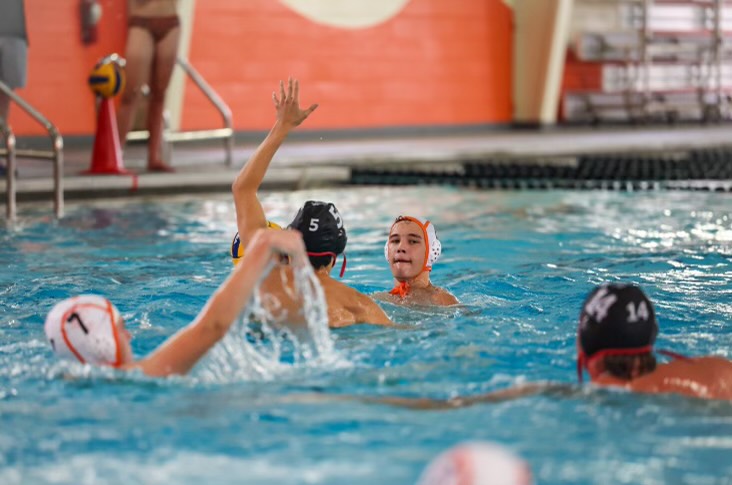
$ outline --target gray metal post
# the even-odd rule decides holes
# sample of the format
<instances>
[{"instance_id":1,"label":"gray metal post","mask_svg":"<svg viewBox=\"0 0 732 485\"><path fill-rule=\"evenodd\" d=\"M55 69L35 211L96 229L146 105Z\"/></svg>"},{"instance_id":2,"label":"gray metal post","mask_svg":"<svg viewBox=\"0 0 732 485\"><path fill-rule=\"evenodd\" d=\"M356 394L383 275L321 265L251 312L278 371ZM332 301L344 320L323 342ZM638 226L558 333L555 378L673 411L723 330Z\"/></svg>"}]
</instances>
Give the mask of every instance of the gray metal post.
<instances>
[{"instance_id":1,"label":"gray metal post","mask_svg":"<svg viewBox=\"0 0 732 485\"><path fill-rule=\"evenodd\" d=\"M0 80L0 90L4 93L25 112L45 128L52 142L52 151L16 150L14 137L11 130L6 125L6 132L5 137L6 141L8 161L8 197L12 194L13 199L12 203L13 219L15 218L15 160L16 154L33 158L49 159L54 161L54 208L56 217L63 217L63 139L55 126L37 110ZM8 203L8 212L12 204ZM8 217L10 220L10 212Z\"/></svg>"}]
</instances>

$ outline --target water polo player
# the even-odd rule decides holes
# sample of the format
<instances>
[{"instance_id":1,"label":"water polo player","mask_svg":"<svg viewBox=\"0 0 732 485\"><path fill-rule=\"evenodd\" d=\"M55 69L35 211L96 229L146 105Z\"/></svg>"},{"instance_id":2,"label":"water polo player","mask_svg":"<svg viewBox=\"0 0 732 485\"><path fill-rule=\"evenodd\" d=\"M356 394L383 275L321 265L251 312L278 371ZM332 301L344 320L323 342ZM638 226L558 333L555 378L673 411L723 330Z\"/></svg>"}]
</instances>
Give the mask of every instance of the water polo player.
<instances>
[{"instance_id":1,"label":"water polo player","mask_svg":"<svg viewBox=\"0 0 732 485\"><path fill-rule=\"evenodd\" d=\"M395 281L395 287L389 292L378 293L376 297L399 304L448 306L459 303L457 299L447 291L432 284L430 274L433 265L439 258L441 254L441 245L434 226L430 221L408 216L399 216L391 226L388 238L384 248L385 256L388 262Z\"/></svg>"},{"instance_id":2,"label":"water polo player","mask_svg":"<svg viewBox=\"0 0 732 485\"><path fill-rule=\"evenodd\" d=\"M369 297L332 278L330 274L338 258L342 256L341 277L345 268L345 251L347 236L343 221L334 204L327 202L309 201L302 207L289 227L302 232L309 258L324 291L328 307L329 325L334 328L359 323L382 324L387 325L392 324L384 311ZM305 120L317 107L317 103L304 110L299 107L299 82L290 78L286 90L283 82L280 83L279 95L273 92L272 98L276 111L276 120L271 130L238 174L232 186L237 218L237 226L240 244L246 244L254 231L269 226L257 195L257 191L276 152L291 131ZM293 278L272 273L262 284L262 290L277 299L279 306L286 311L293 312L299 307L290 297L291 290L285 287L291 284Z\"/></svg>"},{"instance_id":3,"label":"water polo player","mask_svg":"<svg viewBox=\"0 0 732 485\"><path fill-rule=\"evenodd\" d=\"M732 400L732 361L718 356L688 357L662 350L656 352L671 358L670 362L658 364L654 350L658 327L653 304L639 287L631 284L612 283L595 287L582 305L577 332L577 371L580 382L584 371L588 373L593 385L622 388L629 391L653 394L674 393L703 399ZM381 396L374 398L359 398L360 400L414 409L447 409L465 407L483 403L495 403L540 394L554 394L558 396L580 395L565 383L537 382L524 384L479 395L456 396L446 399L412 398Z\"/></svg>"},{"instance_id":4,"label":"water polo player","mask_svg":"<svg viewBox=\"0 0 732 485\"><path fill-rule=\"evenodd\" d=\"M47 316L44 327L47 338L55 354L62 358L73 360L86 364L109 366L124 370L138 369L149 376L162 376L186 374L226 333L249 301L254 289L268 269L272 260L279 261L284 253L292 266L305 265L307 256L301 234L296 231L267 231L261 230L253 234L241 263L213 294L194 321L176 333L145 358L135 361L130 344L131 338L116 307L106 298L96 295L82 295L64 300L55 305Z\"/></svg>"},{"instance_id":5,"label":"water polo player","mask_svg":"<svg viewBox=\"0 0 732 485\"><path fill-rule=\"evenodd\" d=\"M607 284L596 287L587 298L581 310L577 337L578 357L578 375L581 381L583 370L587 371L593 383L598 385L622 387L631 391L649 393L675 393L702 398L732 400L732 362L724 358L713 356L689 358L662 350L657 353L673 357L669 363L657 364L653 348L658 331L658 325L652 303L638 286L626 284Z\"/></svg>"}]
</instances>

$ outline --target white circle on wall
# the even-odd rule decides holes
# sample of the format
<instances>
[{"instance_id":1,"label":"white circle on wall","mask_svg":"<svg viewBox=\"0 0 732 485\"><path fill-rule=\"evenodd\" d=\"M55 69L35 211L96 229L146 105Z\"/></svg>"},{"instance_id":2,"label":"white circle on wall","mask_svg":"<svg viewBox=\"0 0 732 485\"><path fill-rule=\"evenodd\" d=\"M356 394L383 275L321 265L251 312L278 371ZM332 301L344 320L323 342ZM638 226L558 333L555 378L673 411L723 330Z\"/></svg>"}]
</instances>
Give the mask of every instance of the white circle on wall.
<instances>
[{"instance_id":1,"label":"white circle on wall","mask_svg":"<svg viewBox=\"0 0 732 485\"><path fill-rule=\"evenodd\" d=\"M371 27L383 23L398 14L410 0L283 0L279 0L284 4L301 15L317 23L340 28L353 29Z\"/></svg>"}]
</instances>

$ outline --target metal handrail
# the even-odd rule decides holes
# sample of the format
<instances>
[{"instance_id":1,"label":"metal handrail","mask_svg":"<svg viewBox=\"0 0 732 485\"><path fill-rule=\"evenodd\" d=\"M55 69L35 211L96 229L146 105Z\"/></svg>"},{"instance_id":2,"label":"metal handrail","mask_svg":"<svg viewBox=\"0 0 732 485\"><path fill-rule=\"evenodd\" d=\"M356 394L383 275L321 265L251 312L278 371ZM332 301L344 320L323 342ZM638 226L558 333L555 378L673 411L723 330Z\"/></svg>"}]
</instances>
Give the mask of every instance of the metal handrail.
<instances>
[{"instance_id":1,"label":"metal handrail","mask_svg":"<svg viewBox=\"0 0 732 485\"><path fill-rule=\"evenodd\" d=\"M16 216L16 200L15 177L15 138L13 133L9 126L7 126L4 120L0 119L0 133L5 141L6 167L6 216L8 220L15 220Z\"/></svg>"},{"instance_id":2,"label":"metal handrail","mask_svg":"<svg viewBox=\"0 0 732 485\"><path fill-rule=\"evenodd\" d=\"M15 138L10 128L4 120L0 120L0 125L4 125L3 136L5 140L6 149L0 148L0 155L5 155L7 159L6 185L7 197L6 213L9 220L14 220L16 216L15 165L15 159L18 155L30 158L51 159L54 163L53 169L54 183L54 210L57 218L63 217L64 210L63 167L63 139L55 126L37 110L0 80L0 90L31 117L45 128L52 142L52 151L18 150L15 145Z\"/></svg>"},{"instance_id":3,"label":"metal handrail","mask_svg":"<svg viewBox=\"0 0 732 485\"><path fill-rule=\"evenodd\" d=\"M232 166L233 162L234 133L232 112L230 108L192 65L185 58L177 57L177 63L219 112L223 119L224 127L216 129L172 132L166 130L164 134L164 141L171 142L204 140L223 139L225 144L227 166ZM131 141L147 140L149 136L148 130L139 130L128 133L126 140Z\"/></svg>"}]
</instances>

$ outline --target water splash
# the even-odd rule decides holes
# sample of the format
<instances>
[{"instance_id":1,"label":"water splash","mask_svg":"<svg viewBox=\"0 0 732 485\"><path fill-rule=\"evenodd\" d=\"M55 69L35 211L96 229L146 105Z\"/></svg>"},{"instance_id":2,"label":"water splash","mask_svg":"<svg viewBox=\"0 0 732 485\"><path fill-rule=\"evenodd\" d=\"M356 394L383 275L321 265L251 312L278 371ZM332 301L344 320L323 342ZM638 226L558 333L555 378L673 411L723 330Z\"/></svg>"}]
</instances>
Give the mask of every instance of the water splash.
<instances>
[{"instance_id":1,"label":"water splash","mask_svg":"<svg viewBox=\"0 0 732 485\"><path fill-rule=\"evenodd\" d=\"M322 287L310 264L286 270L282 267L275 268L274 275L281 277L284 288L294 288L285 292L290 301L285 305L275 296L263 291L261 283L255 290L251 300L237 322L224 339L211 351L198 374L203 380L213 382L229 382L233 380L270 380L301 373L303 369L312 370L349 367L349 363L335 351L333 340L328 324L327 305ZM294 284L288 283L291 276Z\"/></svg>"}]
</instances>

